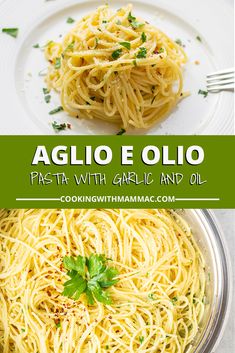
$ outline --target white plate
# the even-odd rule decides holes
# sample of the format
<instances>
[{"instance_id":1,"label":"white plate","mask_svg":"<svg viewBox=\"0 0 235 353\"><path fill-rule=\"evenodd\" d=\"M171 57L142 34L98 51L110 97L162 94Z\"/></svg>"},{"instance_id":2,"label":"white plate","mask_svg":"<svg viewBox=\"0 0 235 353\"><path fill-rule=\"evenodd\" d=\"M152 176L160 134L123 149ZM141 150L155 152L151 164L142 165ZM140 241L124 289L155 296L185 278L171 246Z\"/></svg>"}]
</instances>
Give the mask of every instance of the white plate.
<instances>
[{"instance_id":1,"label":"white plate","mask_svg":"<svg viewBox=\"0 0 235 353\"><path fill-rule=\"evenodd\" d=\"M79 20L83 15L91 12L99 5L106 2L97 1L73 0L69 1L59 0L0 0L0 22L2 27L20 27L20 33L18 38L14 39L5 34L0 33L0 90L2 118L0 128L0 134L54 134L51 125L52 120L60 122L70 122L73 128L69 131L62 134L114 134L119 130L118 126L94 120L90 121L71 118L64 112L51 116L47 113L60 104L58 95L54 94L50 104L45 104L42 89L45 85L44 79L37 74L47 66L43 53L40 49L33 49L32 46L37 43L43 45L49 40L55 40L70 30L72 25L66 24L66 19L70 16ZM231 3L225 0L156 0L133 0L134 8L134 14L138 15L164 31L173 39L180 38L185 45L185 49L189 57L189 61L185 68L185 90L191 90L191 96L181 102L168 118L147 131L136 132L134 129L132 133L151 134L233 134L234 121L233 92L222 92L218 94L211 94L205 99L202 95L198 95L198 89L205 89L205 78L206 74L216 70L233 66L233 13ZM127 1L115 0L110 2L110 6L116 9L128 3ZM202 42L196 40L197 35L202 38ZM194 64L197 59L201 65Z\"/></svg>"}]
</instances>

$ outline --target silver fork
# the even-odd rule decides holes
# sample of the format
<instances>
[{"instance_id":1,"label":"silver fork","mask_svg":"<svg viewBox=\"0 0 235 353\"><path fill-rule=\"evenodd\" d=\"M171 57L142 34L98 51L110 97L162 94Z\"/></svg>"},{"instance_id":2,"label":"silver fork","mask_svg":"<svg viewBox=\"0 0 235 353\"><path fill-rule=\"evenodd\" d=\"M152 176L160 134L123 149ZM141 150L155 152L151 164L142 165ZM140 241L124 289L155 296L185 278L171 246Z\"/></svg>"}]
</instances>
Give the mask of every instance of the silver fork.
<instances>
[{"instance_id":1,"label":"silver fork","mask_svg":"<svg viewBox=\"0 0 235 353\"><path fill-rule=\"evenodd\" d=\"M225 90L234 90L234 68L230 68L223 70L219 71L209 74L206 79L207 83L207 88L208 92L218 91Z\"/></svg>"}]
</instances>

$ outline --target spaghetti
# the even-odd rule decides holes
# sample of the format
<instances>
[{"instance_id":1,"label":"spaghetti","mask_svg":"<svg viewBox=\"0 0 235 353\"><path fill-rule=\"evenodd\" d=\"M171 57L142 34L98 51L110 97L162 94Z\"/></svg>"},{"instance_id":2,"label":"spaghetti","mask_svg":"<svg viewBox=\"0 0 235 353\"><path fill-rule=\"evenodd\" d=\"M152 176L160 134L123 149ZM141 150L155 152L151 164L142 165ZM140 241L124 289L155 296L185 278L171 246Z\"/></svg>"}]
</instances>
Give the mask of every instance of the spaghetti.
<instances>
[{"instance_id":1,"label":"spaghetti","mask_svg":"<svg viewBox=\"0 0 235 353\"><path fill-rule=\"evenodd\" d=\"M177 213L171 210L96 210L4 210L0 212L0 352L39 353L67 353L116 352L129 353L143 352L176 353L191 352L192 343L198 332L204 311L205 281L204 260L194 240L188 225ZM65 256L88 256L92 254L102 254L111 259L114 267L118 269L118 282L109 289L113 304L105 305L97 301L92 305L88 305L86 296L81 296L78 301L62 296L64 282L67 278L62 262Z\"/></svg>"},{"instance_id":2,"label":"spaghetti","mask_svg":"<svg viewBox=\"0 0 235 353\"><path fill-rule=\"evenodd\" d=\"M132 5L129 5L114 12L107 6L101 6L96 11L77 22L76 26L66 35L61 43L49 42L46 47L45 52L46 57L50 64L46 80L49 88L60 92L62 108L72 116L88 119L100 119L108 122L120 124L125 130L131 127L147 129L169 113L183 96L183 85L182 66L187 59L183 48L173 41L165 34L147 22L132 15Z\"/></svg>"}]
</instances>

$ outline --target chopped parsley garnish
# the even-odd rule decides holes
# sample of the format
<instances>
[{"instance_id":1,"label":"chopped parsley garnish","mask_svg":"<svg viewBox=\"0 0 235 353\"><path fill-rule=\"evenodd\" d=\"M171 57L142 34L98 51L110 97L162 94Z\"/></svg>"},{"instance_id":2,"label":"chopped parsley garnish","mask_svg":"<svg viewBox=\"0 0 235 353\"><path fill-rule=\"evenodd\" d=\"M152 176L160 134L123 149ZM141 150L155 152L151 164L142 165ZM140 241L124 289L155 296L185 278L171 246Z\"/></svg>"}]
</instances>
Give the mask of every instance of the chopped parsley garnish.
<instances>
[{"instance_id":1,"label":"chopped parsley garnish","mask_svg":"<svg viewBox=\"0 0 235 353\"><path fill-rule=\"evenodd\" d=\"M50 92L47 88L43 88L44 98L44 99L46 103L50 103L51 99L51 95L49 94Z\"/></svg>"},{"instance_id":2,"label":"chopped parsley garnish","mask_svg":"<svg viewBox=\"0 0 235 353\"><path fill-rule=\"evenodd\" d=\"M40 47L39 43L36 43L34 46L33 44L33 48L39 49L39 48L43 49L49 46L55 42L52 41L48 41L45 45L41 46Z\"/></svg>"},{"instance_id":3,"label":"chopped parsley garnish","mask_svg":"<svg viewBox=\"0 0 235 353\"><path fill-rule=\"evenodd\" d=\"M102 23L108 23L108 21L106 20L102 20Z\"/></svg>"},{"instance_id":4,"label":"chopped parsley garnish","mask_svg":"<svg viewBox=\"0 0 235 353\"><path fill-rule=\"evenodd\" d=\"M67 46L62 54L63 59L65 54L67 51L68 51L73 49L74 47L75 41L72 42Z\"/></svg>"},{"instance_id":5,"label":"chopped parsley garnish","mask_svg":"<svg viewBox=\"0 0 235 353\"><path fill-rule=\"evenodd\" d=\"M61 328L61 322L57 322L59 323L56 323L56 328Z\"/></svg>"},{"instance_id":6,"label":"chopped parsley garnish","mask_svg":"<svg viewBox=\"0 0 235 353\"><path fill-rule=\"evenodd\" d=\"M119 49L115 50L112 54L112 58L115 60L119 58L122 53L122 49Z\"/></svg>"},{"instance_id":7,"label":"chopped parsley garnish","mask_svg":"<svg viewBox=\"0 0 235 353\"><path fill-rule=\"evenodd\" d=\"M181 46L183 46L183 44L181 40L182 39L176 39L175 42L176 43Z\"/></svg>"},{"instance_id":8,"label":"chopped parsley garnish","mask_svg":"<svg viewBox=\"0 0 235 353\"><path fill-rule=\"evenodd\" d=\"M74 48L75 41L74 41L70 43L65 50L66 50L66 51Z\"/></svg>"},{"instance_id":9,"label":"chopped parsley garnish","mask_svg":"<svg viewBox=\"0 0 235 353\"><path fill-rule=\"evenodd\" d=\"M136 17L132 16L131 12L129 12L128 16L128 20L129 22L137 20L136 19Z\"/></svg>"},{"instance_id":10,"label":"chopped parsley garnish","mask_svg":"<svg viewBox=\"0 0 235 353\"><path fill-rule=\"evenodd\" d=\"M7 34L13 37L13 38L17 38L19 31L19 29L17 28L4 28L3 27L2 32Z\"/></svg>"},{"instance_id":11,"label":"chopped parsley garnish","mask_svg":"<svg viewBox=\"0 0 235 353\"><path fill-rule=\"evenodd\" d=\"M197 36L196 39L201 42L202 42L202 40L200 36Z\"/></svg>"},{"instance_id":12,"label":"chopped parsley garnish","mask_svg":"<svg viewBox=\"0 0 235 353\"><path fill-rule=\"evenodd\" d=\"M136 66L137 66L137 61L135 60L133 60L133 65Z\"/></svg>"},{"instance_id":13,"label":"chopped parsley garnish","mask_svg":"<svg viewBox=\"0 0 235 353\"><path fill-rule=\"evenodd\" d=\"M75 20L73 18L69 17L68 17L66 22L69 24L71 24L75 22Z\"/></svg>"},{"instance_id":14,"label":"chopped parsley garnish","mask_svg":"<svg viewBox=\"0 0 235 353\"><path fill-rule=\"evenodd\" d=\"M126 130L124 128L120 128L122 129L115 135L122 135L126 133Z\"/></svg>"},{"instance_id":15,"label":"chopped parsley garnish","mask_svg":"<svg viewBox=\"0 0 235 353\"><path fill-rule=\"evenodd\" d=\"M59 112L63 111L63 107L61 106L58 107L48 113L51 115L53 115Z\"/></svg>"},{"instance_id":16,"label":"chopped parsley garnish","mask_svg":"<svg viewBox=\"0 0 235 353\"><path fill-rule=\"evenodd\" d=\"M45 95L50 93L50 90L46 89L48 88L43 88L43 92Z\"/></svg>"},{"instance_id":17,"label":"chopped parsley garnish","mask_svg":"<svg viewBox=\"0 0 235 353\"><path fill-rule=\"evenodd\" d=\"M146 42L147 38L146 34L144 33L146 32L142 32L141 37L141 39L143 43Z\"/></svg>"},{"instance_id":18,"label":"chopped parsley garnish","mask_svg":"<svg viewBox=\"0 0 235 353\"><path fill-rule=\"evenodd\" d=\"M71 129L71 125L67 123L57 123L55 120L52 124L52 126L56 133L57 132L63 131L67 129Z\"/></svg>"},{"instance_id":19,"label":"chopped parsley garnish","mask_svg":"<svg viewBox=\"0 0 235 353\"><path fill-rule=\"evenodd\" d=\"M131 43L129 42L119 42L119 44L129 50L131 49Z\"/></svg>"},{"instance_id":20,"label":"chopped parsley garnish","mask_svg":"<svg viewBox=\"0 0 235 353\"><path fill-rule=\"evenodd\" d=\"M141 47L139 50L139 51L136 56L138 58L146 58L147 53L147 49L145 47Z\"/></svg>"},{"instance_id":21,"label":"chopped parsley garnish","mask_svg":"<svg viewBox=\"0 0 235 353\"><path fill-rule=\"evenodd\" d=\"M142 344L144 340L144 338L145 337L141 336L139 338L140 343Z\"/></svg>"},{"instance_id":22,"label":"chopped parsley garnish","mask_svg":"<svg viewBox=\"0 0 235 353\"><path fill-rule=\"evenodd\" d=\"M148 298L152 300L156 299L154 298L154 294L152 293L151 293L149 295L148 293Z\"/></svg>"},{"instance_id":23,"label":"chopped parsley garnish","mask_svg":"<svg viewBox=\"0 0 235 353\"><path fill-rule=\"evenodd\" d=\"M24 332L25 332L25 329L22 328L21 331Z\"/></svg>"},{"instance_id":24,"label":"chopped parsley garnish","mask_svg":"<svg viewBox=\"0 0 235 353\"><path fill-rule=\"evenodd\" d=\"M173 297L171 301L172 301L173 305L175 305L175 304L178 300L178 298L177 297Z\"/></svg>"},{"instance_id":25,"label":"chopped parsley garnish","mask_svg":"<svg viewBox=\"0 0 235 353\"><path fill-rule=\"evenodd\" d=\"M50 103L51 99L51 95L46 95L45 94L44 99L47 104Z\"/></svg>"},{"instance_id":26,"label":"chopped parsley garnish","mask_svg":"<svg viewBox=\"0 0 235 353\"><path fill-rule=\"evenodd\" d=\"M199 89L198 94L200 94L204 96L204 98L206 98L208 94L208 91L203 90Z\"/></svg>"},{"instance_id":27,"label":"chopped parsley garnish","mask_svg":"<svg viewBox=\"0 0 235 353\"><path fill-rule=\"evenodd\" d=\"M103 255L91 254L89 258L81 256L74 257L70 257L66 256L63 260L63 264L64 268L68 270L67 274L71 279L64 283L64 290L62 294L67 297L77 300L80 298L81 294L86 294L88 304L93 305L95 301L94 299L106 305L110 305L112 301L109 294L106 289L114 285L118 282L117 275L118 277L118 270L115 268L107 266L108 259Z\"/></svg>"},{"instance_id":28,"label":"chopped parsley garnish","mask_svg":"<svg viewBox=\"0 0 235 353\"><path fill-rule=\"evenodd\" d=\"M164 52L164 48L161 47L158 51L159 54Z\"/></svg>"},{"instance_id":29,"label":"chopped parsley garnish","mask_svg":"<svg viewBox=\"0 0 235 353\"><path fill-rule=\"evenodd\" d=\"M61 58L56 58L55 65L54 64L55 69L60 69L61 67Z\"/></svg>"},{"instance_id":30,"label":"chopped parsley garnish","mask_svg":"<svg viewBox=\"0 0 235 353\"><path fill-rule=\"evenodd\" d=\"M144 23L141 23L136 20L136 17L132 16L131 12L129 12L128 16L128 20L131 25L133 28L134 29L140 28L140 27L144 26Z\"/></svg>"}]
</instances>

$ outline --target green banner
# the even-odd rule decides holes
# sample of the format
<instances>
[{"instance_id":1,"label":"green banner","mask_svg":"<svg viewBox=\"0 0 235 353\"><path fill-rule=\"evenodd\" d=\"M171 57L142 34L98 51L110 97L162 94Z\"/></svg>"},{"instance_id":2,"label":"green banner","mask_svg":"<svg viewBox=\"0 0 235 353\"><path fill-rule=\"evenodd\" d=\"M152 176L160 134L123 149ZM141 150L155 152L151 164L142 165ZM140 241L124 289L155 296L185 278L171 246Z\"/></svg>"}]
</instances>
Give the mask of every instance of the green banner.
<instances>
[{"instance_id":1,"label":"green banner","mask_svg":"<svg viewBox=\"0 0 235 353\"><path fill-rule=\"evenodd\" d=\"M158 208L162 207L177 208L235 208L234 176L234 163L235 137L230 136L104 136L0 136L1 163L0 184L1 189L0 208L95 208L99 207L114 208Z\"/></svg>"}]
</instances>

